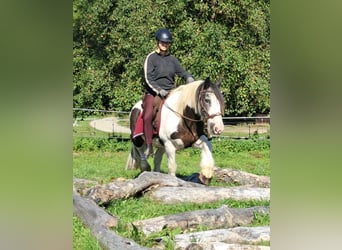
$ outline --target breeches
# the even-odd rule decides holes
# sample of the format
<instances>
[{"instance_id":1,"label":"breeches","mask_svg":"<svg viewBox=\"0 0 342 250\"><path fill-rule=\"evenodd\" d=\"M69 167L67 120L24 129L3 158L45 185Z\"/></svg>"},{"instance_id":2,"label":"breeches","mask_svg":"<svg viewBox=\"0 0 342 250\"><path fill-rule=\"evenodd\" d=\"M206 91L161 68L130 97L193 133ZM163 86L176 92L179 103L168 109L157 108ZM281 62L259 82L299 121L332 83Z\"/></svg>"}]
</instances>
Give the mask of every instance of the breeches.
<instances>
[{"instance_id":1,"label":"breeches","mask_svg":"<svg viewBox=\"0 0 342 250\"><path fill-rule=\"evenodd\" d=\"M145 136L146 144L150 144L152 143L153 131L152 123L153 117L153 108L154 96L150 94L145 94L144 98L143 99L143 110L144 130L144 134Z\"/></svg>"}]
</instances>

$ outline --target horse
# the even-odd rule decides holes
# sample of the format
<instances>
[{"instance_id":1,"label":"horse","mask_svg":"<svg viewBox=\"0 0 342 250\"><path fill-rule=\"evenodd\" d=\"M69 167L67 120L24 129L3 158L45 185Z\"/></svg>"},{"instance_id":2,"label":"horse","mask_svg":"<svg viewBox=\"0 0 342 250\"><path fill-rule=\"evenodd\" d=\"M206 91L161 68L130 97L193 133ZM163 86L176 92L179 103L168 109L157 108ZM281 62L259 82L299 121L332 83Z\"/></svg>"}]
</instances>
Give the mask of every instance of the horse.
<instances>
[{"instance_id":1,"label":"horse","mask_svg":"<svg viewBox=\"0 0 342 250\"><path fill-rule=\"evenodd\" d=\"M200 183L209 185L213 175L214 161L209 142L199 138L211 138L212 134L217 135L222 134L224 127L222 116L224 113L224 100L220 90L221 80L213 84L208 77L206 80L198 80L187 84L181 85L171 91L167 98L162 101L157 116L155 117L159 117L159 131L154 135L153 144L157 149L154 155L154 171L160 172L160 167L163 154L166 153L168 164L168 174L176 176L177 165L175 157L176 151L190 147L201 148L201 160L200 165L201 171L198 177ZM141 169L141 171L151 171L151 167L147 161L146 152L147 147L145 143L143 134L134 135L138 118L142 121L141 114L143 112L141 99L132 108L130 114L130 124L132 148L127 160L126 169Z\"/></svg>"}]
</instances>

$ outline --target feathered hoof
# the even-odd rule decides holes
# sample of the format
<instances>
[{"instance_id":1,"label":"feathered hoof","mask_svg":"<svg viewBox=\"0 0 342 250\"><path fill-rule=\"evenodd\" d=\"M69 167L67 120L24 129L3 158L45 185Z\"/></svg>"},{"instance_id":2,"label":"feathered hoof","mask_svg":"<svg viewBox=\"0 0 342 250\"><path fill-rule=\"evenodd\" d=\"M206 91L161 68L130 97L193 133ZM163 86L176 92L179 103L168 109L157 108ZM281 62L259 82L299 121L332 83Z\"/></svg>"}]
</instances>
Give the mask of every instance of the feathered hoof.
<instances>
[{"instance_id":1,"label":"feathered hoof","mask_svg":"<svg viewBox=\"0 0 342 250\"><path fill-rule=\"evenodd\" d=\"M205 185L208 186L210 185L212 178L208 178L206 177L202 174L200 174L199 177L200 182Z\"/></svg>"},{"instance_id":2,"label":"feathered hoof","mask_svg":"<svg viewBox=\"0 0 342 250\"><path fill-rule=\"evenodd\" d=\"M183 180L187 181L201 184L207 185L211 185L210 184L212 178L207 178L203 175L198 173L194 173L188 177Z\"/></svg>"}]
</instances>

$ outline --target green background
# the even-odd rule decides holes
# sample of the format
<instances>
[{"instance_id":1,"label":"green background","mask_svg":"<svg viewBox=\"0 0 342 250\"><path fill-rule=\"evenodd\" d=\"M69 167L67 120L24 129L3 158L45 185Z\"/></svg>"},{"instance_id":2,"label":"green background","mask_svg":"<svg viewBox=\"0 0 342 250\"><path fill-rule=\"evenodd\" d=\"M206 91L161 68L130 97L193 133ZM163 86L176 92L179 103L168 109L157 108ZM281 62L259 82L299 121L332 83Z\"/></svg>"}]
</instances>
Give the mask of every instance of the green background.
<instances>
[{"instance_id":1,"label":"green background","mask_svg":"<svg viewBox=\"0 0 342 250\"><path fill-rule=\"evenodd\" d=\"M72 1L7 1L0 9L2 37L0 41L1 49L1 145L0 152L2 206L0 211L1 249L72 249L72 55ZM341 136L341 60L341 4L336 1L271 1L271 105L272 109L271 144L271 250L286 249L340 249L340 240L342 219L341 211Z\"/></svg>"}]
</instances>

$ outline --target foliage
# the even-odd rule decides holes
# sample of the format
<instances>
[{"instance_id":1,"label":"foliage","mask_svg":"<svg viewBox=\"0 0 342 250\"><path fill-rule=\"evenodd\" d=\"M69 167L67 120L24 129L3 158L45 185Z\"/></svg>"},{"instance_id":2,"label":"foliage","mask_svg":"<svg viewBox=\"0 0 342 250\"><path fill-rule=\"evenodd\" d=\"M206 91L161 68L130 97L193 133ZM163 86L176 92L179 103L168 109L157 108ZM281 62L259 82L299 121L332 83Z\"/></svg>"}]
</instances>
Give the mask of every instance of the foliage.
<instances>
[{"instance_id":1,"label":"foliage","mask_svg":"<svg viewBox=\"0 0 342 250\"><path fill-rule=\"evenodd\" d=\"M74 137L73 148L74 151L109 151L113 152L124 151L128 151L131 146L131 142L126 142L116 141L112 139L97 137ZM229 152L247 152L261 150L270 150L270 140L252 140L254 139L246 140L222 139L213 139L212 143L215 149L215 155L223 155L223 156ZM192 149L191 148L190 153L199 155L201 151Z\"/></svg>"},{"instance_id":2,"label":"foliage","mask_svg":"<svg viewBox=\"0 0 342 250\"><path fill-rule=\"evenodd\" d=\"M187 70L194 75L195 79L203 79L210 75L212 81L222 77L223 81L221 86L226 103L225 115L251 115L270 112L270 0L257 1L249 0L210 1L184 0L158 2L149 0L130 1L126 0L105 0L99 1L73 0L73 51L74 59L73 106L79 108L108 109L120 111L129 111L135 102L142 97L142 68L145 57L155 47L154 34L159 27L165 27L170 29L174 37L174 41L171 47L172 52ZM182 79L176 79L176 84L183 84Z\"/></svg>"},{"instance_id":3,"label":"foliage","mask_svg":"<svg viewBox=\"0 0 342 250\"><path fill-rule=\"evenodd\" d=\"M123 151L128 151L129 148L130 150L130 143L124 142L117 142L111 139L106 138L94 137L74 137L73 150L76 151L81 151L79 150L88 151L110 151L114 152Z\"/></svg>"},{"instance_id":4,"label":"foliage","mask_svg":"<svg viewBox=\"0 0 342 250\"><path fill-rule=\"evenodd\" d=\"M219 140L217 140L213 141L213 145L215 145L215 155L221 154L223 155L227 153L228 152L232 152L236 153L239 152L245 152L256 151L269 150L270 148L270 140L257 140L259 139L253 140L254 139L246 140L245 140L223 139Z\"/></svg>"}]
</instances>

